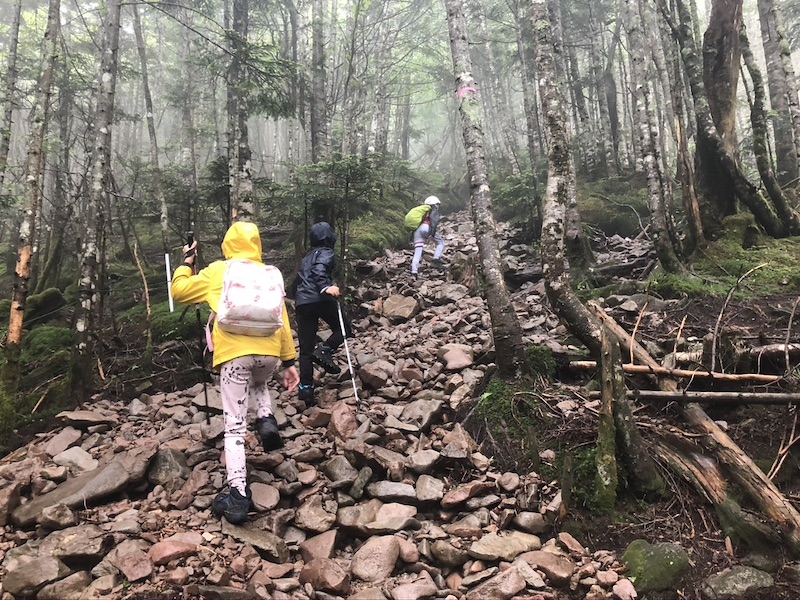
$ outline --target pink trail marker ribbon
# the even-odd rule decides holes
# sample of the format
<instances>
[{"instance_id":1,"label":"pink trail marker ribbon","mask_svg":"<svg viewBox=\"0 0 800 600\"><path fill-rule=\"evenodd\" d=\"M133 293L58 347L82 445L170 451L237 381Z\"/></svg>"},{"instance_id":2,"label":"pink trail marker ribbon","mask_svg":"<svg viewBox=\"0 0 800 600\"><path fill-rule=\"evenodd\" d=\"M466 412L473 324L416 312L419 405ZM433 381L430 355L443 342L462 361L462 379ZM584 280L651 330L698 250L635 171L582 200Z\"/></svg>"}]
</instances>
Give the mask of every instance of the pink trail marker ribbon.
<instances>
[{"instance_id":1,"label":"pink trail marker ribbon","mask_svg":"<svg viewBox=\"0 0 800 600\"><path fill-rule=\"evenodd\" d=\"M464 96L463 95L469 92L477 93L477 89L474 87L464 87L460 89L459 89L457 93L457 98L460 99Z\"/></svg>"}]
</instances>

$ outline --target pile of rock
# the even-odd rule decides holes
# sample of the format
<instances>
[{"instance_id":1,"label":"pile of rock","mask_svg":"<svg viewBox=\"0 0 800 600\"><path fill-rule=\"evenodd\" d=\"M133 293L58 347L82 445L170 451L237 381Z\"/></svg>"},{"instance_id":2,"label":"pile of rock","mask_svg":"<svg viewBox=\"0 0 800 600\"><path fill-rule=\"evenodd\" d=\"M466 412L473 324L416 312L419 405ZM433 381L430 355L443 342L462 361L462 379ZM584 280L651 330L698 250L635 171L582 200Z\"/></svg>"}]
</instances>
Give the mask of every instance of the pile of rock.
<instances>
[{"instance_id":1,"label":"pile of rock","mask_svg":"<svg viewBox=\"0 0 800 600\"><path fill-rule=\"evenodd\" d=\"M221 522L210 513L211 500L224 485L220 404L216 388L208 388L209 416L201 384L189 390L142 396L126 405L113 398L98 398L89 409L62 413L63 426L0 460L0 573L3 600L28 597L57 600L100 598L215 598L412 600L434 598L477 600L538 599L629 600L638 596L617 556L607 551L592 552L557 526L562 510L559 488L534 473L500 472L453 416L461 405L474 399L493 370L491 330L484 300L444 273L412 280L407 276L409 253L390 253L359 269L370 274L354 293L359 301L350 348L356 371L358 398L346 370L338 377L320 374L319 406L305 412L294 396L281 391L274 402L285 445L279 452L263 453L254 434L247 437L249 476L255 510L243 527ZM529 341L545 341L558 324L542 303L541 282L527 278L514 293L514 300ZM476 254L474 237L444 225L450 253Z\"/></svg>"}]
</instances>

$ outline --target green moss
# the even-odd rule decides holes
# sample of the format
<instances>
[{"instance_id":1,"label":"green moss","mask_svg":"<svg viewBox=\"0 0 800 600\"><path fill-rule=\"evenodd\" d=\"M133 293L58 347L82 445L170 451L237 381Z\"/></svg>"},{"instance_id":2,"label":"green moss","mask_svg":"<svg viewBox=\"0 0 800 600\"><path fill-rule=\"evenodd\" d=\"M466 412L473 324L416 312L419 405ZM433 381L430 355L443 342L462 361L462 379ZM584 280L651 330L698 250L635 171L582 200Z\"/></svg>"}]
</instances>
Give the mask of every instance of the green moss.
<instances>
[{"instance_id":1,"label":"green moss","mask_svg":"<svg viewBox=\"0 0 800 600\"><path fill-rule=\"evenodd\" d=\"M726 218L724 222L724 232L721 237L695 253L691 260L692 270L699 277L688 279L662 273L655 273L650 280L651 290L666 297L684 296L699 297L712 295L724 296L735 287L734 297L747 298L776 294L797 292L800 288L800 238L771 239L761 234L751 214L743 213ZM741 283L737 285L737 280L752 270Z\"/></svg>"},{"instance_id":2,"label":"green moss","mask_svg":"<svg viewBox=\"0 0 800 600\"><path fill-rule=\"evenodd\" d=\"M507 382L500 379L492 379L481 397L475 410L475 416L483 422L489 438L495 447L493 453L497 459L507 456L511 458L511 465L524 469L529 467L538 469L540 463L537 430L542 427L542 418L549 422L551 418L548 411L537 410L537 398L522 387L528 385L521 382Z\"/></svg>"},{"instance_id":3,"label":"green moss","mask_svg":"<svg viewBox=\"0 0 800 600\"><path fill-rule=\"evenodd\" d=\"M618 234L624 237L635 237L649 221L649 209L647 205L647 195L646 184L637 175L630 179L622 178L610 178L592 182L585 182L578 193L581 218L584 225L600 229L608 236Z\"/></svg>"},{"instance_id":4,"label":"green moss","mask_svg":"<svg viewBox=\"0 0 800 600\"><path fill-rule=\"evenodd\" d=\"M557 363L553 351L545 346L533 345L526 347L525 352L532 374L541 376L551 381L555 375Z\"/></svg>"},{"instance_id":5,"label":"green moss","mask_svg":"<svg viewBox=\"0 0 800 600\"><path fill-rule=\"evenodd\" d=\"M676 543L662 543L654 545L642 539L631 542L621 558L622 562L629 568L628 576L635 585L637 592L642 593L653 591L675 589L683 577L691 568L691 562L685 550Z\"/></svg>"},{"instance_id":6,"label":"green moss","mask_svg":"<svg viewBox=\"0 0 800 600\"><path fill-rule=\"evenodd\" d=\"M179 304L175 306L175 311L170 313L168 303L158 303L152 306L150 327L153 337L153 342L157 344L172 340L195 341L204 335L204 328L210 312L206 305L200 306L201 324L198 324L194 306L188 307ZM118 318L118 325L123 329L123 337L128 338L132 336L144 336L146 329L146 308L142 305L138 305L124 313Z\"/></svg>"},{"instance_id":7,"label":"green moss","mask_svg":"<svg viewBox=\"0 0 800 600\"><path fill-rule=\"evenodd\" d=\"M27 333L23 341L23 350L21 359L23 363L28 363L40 360L46 359L60 350L70 349L73 345L75 336L74 331L66 327L44 326L40 326Z\"/></svg>"},{"instance_id":8,"label":"green moss","mask_svg":"<svg viewBox=\"0 0 800 600\"><path fill-rule=\"evenodd\" d=\"M26 301L24 320L24 325L28 327L38 322L45 322L52 319L61 317L63 308L67 305L67 301L61 292L55 288L49 288L38 294L33 294L29 295ZM0 322L7 325L11 306L11 300L5 299L0 302Z\"/></svg>"}]
</instances>

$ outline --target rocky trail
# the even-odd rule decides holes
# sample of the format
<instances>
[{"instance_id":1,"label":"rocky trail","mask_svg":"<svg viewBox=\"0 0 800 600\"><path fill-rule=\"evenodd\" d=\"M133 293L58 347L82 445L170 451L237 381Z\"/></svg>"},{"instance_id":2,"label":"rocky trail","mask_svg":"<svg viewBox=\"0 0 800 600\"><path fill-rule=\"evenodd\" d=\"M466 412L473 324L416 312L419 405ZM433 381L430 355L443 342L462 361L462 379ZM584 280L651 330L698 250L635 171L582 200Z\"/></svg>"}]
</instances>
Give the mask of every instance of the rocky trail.
<instances>
[{"instance_id":1,"label":"rocky trail","mask_svg":"<svg viewBox=\"0 0 800 600\"><path fill-rule=\"evenodd\" d=\"M466 219L457 217L443 223L449 269L443 273L432 270L428 253L418 282L408 277L409 252L389 252L372 262L355 265L363 280L349 295L355 337L349 341L358 399L346 367L338 378L317 370L319 406L306 411L296 397L272 385L273 400L285 445L280 451L265 454L252 430L248 435L248 465L254 508L245 524L236 527L211 515L213 496L225 487L221 455L223 428L217 387L208 384L210 414L206 412L202 383L185 390L144 395L128 403L103 395L86 408L60 414L62 425L0 460L0 574L2 599L237 599L468 600L631 600L638 595L618 555L558 530L563 508L559 485L527 470L500 469L458 420L465 406L482 391L494 365L491 330L485 302L476 292L473 261L478 249ZM562 345L565 331L547 307L536 259L503 228L504 247L515 304L527 339L565 355L579 350ZM553 411L568 412L582 408L577 401L553 398ZM336 360L347 366L343 347Z\"/></svg>"}]
</instances>

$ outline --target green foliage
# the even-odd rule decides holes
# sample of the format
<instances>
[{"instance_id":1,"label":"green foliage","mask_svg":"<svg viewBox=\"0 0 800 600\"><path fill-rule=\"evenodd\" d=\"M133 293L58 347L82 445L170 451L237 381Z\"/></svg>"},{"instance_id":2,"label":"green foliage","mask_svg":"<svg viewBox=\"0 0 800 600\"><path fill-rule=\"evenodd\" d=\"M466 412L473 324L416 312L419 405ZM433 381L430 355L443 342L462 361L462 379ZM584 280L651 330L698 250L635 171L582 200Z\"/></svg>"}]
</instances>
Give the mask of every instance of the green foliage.
<instances>
[{"instance_id":1,"label":"green foliage","mask_svg":"<svg viewBox=\"0 0 800 600\"><path fill-rule=\"evenodd\" d=\"M541 217L538 213L537 207L543 202L537 181L537 176L529 170L518 176L510 175L499 181L492 189L492 197L495 219L508 221L521 226L527 231L533 231L536 227L537 220L541 222Z\"/></svg>"},{"instance_id":2,"label":"green foliage","mask_svg":"<svg viewBox=\"0 0 800 600\"><path fill-rule=\"evenodd\" d=\"M61 350L69 350L74 343L75 335L73 330L65 327L47 326L41 326L32 330L26 334L23 340L23 348L21 359L22 363L29 363L46 359Z\"/></svg>"}]
</instances>

